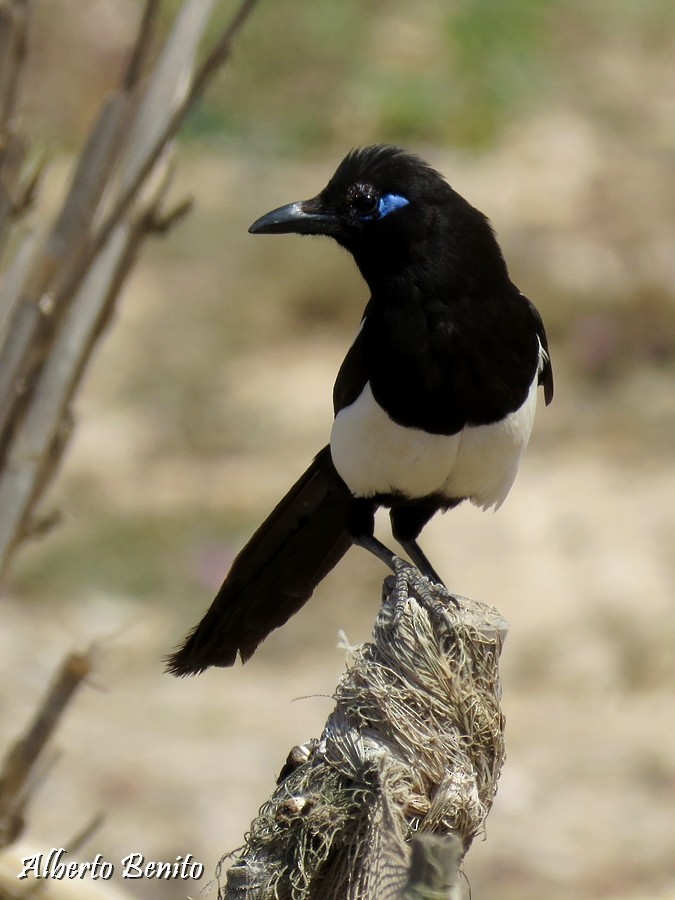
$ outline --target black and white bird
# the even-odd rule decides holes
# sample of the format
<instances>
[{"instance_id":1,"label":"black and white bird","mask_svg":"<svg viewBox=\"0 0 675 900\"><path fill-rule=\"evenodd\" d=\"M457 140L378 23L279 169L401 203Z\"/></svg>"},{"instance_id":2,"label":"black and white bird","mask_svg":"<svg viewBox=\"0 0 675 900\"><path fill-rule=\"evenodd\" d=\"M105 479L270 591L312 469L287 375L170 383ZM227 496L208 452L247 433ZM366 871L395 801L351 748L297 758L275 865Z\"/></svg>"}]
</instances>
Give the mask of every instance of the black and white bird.
<instances>
[{"instance_id":1,"label":"black and white bird","mask_svg":"<svg viewBox=\"0 0 675 900\"><path fill-rule=\"evenodd\" d=\"M442 176L420 158L393 146L380 145L354 150L346 156L325 188L314 199L292 203L260 217L249 229L252 233L293 233L330 236L351 253L371 292L358 332L337 375L333 396L335 416L329 442L240 552L208 612L167 664L170 672L182 676L248 659L266 636L297 612L353 543L370 550L395 571L400 564L398 558L372 534L377 508L389 507L393 536L420 572L435 583L441 581L416 541L431 516L468 500L482 509L499 508L512 486L532 430L539 384L548 405L553 395L553 377L544 325L536 308L512 282L489 220L448 185Z\"/></svg>"}]
</instances>

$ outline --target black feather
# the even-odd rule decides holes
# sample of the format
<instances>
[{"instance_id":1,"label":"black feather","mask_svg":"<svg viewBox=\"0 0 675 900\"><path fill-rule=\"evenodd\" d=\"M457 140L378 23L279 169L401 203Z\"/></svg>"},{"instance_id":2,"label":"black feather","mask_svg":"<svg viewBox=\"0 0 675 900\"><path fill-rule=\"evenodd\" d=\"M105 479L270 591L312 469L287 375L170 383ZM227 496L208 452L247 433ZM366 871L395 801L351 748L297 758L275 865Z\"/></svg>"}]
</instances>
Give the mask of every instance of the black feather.
<instances>
[{"instance_id":1,"label":"black feather","mask_svg":"<svg viewBox=\"0 0 675 900\"><path fill-rule=\"evenodd\" d=\"M339 561L352 544L346 529L351 496L332 464L329 448L325 447L306 471L257 530L235 560L223 584L208 611L180 648L167 659L167 670L174 675L183 676L199 673L210 666L232 666L239 654L244 663L271 631L280 627L307 602L317 585Z\"/></svg>"},{"instance_id":2,"label":"black feather","mask_svg":"<svg viewBox=\"0 0 675 900\"><path fill-rule=\"evenodd\" d=\"M317 197L283 206L258 219L250 228L255 233L328 234L349 251L372 292L358 334L339 371L332 396L335 414L354 404L368 383L377 404L393 423L433 435L455 435L467 426L497 424L524 404L536 378L543 387L546 404L553 398L553 377L545 329L536 307L512 284L503 255L488 219L454 190L435 169L416 156L396 147L378 145L350 151ZM334 466L327 446L241 550L206 616L168 661L169 672L182 676L249 658L263 639L295 614L355 540L387 561L392 554L372 537L373 516L377 506L390 506L394 531L413 560L437 577L415 540L434 512L452 507L473 494L466 485L448 497L439 489L423 497L409 496L397 483L352 494ZM374 452L366 438L362 452Z\"/></svg>"}]
</instances>

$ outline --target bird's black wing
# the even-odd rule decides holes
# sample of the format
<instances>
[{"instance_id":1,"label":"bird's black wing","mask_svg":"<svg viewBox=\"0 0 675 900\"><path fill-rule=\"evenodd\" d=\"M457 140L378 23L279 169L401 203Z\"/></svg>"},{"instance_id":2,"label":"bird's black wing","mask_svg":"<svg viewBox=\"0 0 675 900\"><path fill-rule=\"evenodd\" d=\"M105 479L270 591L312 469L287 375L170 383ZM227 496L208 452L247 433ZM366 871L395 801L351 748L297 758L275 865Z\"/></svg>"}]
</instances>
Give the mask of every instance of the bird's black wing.
<instances>
[{"instance_id":1,"label":"bird's black wing","mask_svg":"<svg viewBox=\"0 0 675 900\"><path fill-rule=\"evenodd\" d=\"M554 384L553 373L547 337L541 315L535 306L530 300L526 298L531 312L534 318L536 325L536 331L544 354L542 367L539 375L538 384L544 386L544 396L546 405L550 404L553 398L554 392Z\"/></svg>"},{"instance_id":2,"label":"bird's black wing","mask_svg":"<svg viewBox=\"0 0 675 900\"><path fill-rule=\"evenodd\" d=\"M359 397L370 377L368 357L362 320L361 327L338 372L333 391L333 400L334 414L336 415L344 408L350 405Z\"/></svg>"},{"instance_id":3,"label":"bird's black wing","mask_svg":"<svg viewBox=\"0 0 675 900\"><path fill-rule=\"evenodd\" d=\"M270 632L281 626L307 602L317 585L339 561L352 544L347 531L347 520L351 494L333 466L329 448L325 447L316 457L311 465L258 529L237 557L209 610L181 647L167 659L167 671L180 676L196 674L211 666L232 666L238 653L244 663Z\"/></svg>"}]
</instances>

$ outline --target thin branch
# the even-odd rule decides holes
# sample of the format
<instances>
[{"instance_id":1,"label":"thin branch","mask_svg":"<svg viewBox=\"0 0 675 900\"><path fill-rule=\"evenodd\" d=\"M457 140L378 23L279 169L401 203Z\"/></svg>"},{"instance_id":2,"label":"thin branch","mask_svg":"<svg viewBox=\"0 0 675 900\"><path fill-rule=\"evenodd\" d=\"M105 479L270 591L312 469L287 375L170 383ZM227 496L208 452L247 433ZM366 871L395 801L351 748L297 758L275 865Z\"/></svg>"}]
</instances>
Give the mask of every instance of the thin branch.
<instances>
[{"instance_id":1,"label":"thin branch","mask_svg":"<svg viewBox=\"0 0 675 900\"><path fill-rule=\"evenodd\" d=\"M130 54L127 66L122 82L122 90L131 92L139 81L144 68L154 34L157 16L160 6L160 0L146 0L143 14L135 43Z\"/></svg>"},{"instance_id":2,"label":"thin branch","mask_svg":"<svg viewBox=\"0 0 675 900\"><path fill-rule=\"evenodd\" d=\"M136 173L146 156L151 153L155 139L175 109L179 108L187 93L192 80L196 57L203 35L208 23L215 0L187 0L179 11L167 40L148 80L129 132L118 180L113 196L123 193L128 185L134 181Z\"/></svg>"},{"instance_id":3,"label":"thin branch","mask_svg":"<svg viewBox=\"0 0 675 900\"><path fill-rule=\"evenodd\" d=\"M11 5L6 3L0 6L0 252L4 245L9 224L23 208L23 197L19 185L20 175L26 152L25 143L14 127L14 117L20 80L26 56L26 38L30 9L30 0L16 0Z\"/></svg>"},{"instance_id":4,"label":"thin branch","mask_svg":"<svg viewBox=\"0 0 675 900\"><path fill-rule=\"evenodd\" d=\"M46 242L44 252L30 279L20 303L19 315L13 323L0 355L0 433L4 430L14 409L14 401L30 373L23 364L28 357L33 369L36 363L27 351L34 346L40 329L47 326L47 317L57 313L73 294L96 257L105 245L116 226L128 211L142 185L152 170L167 143L176 132L188 110L198 98L208 79L229 56L234 38L258 0L244 0L228 28L200 68L185 97L174 110L94 236L90 239L84 229L93 204L102 194L103 181L119 148L119 136L125 132L121 123L128 111L129 97L119 91L107 102L94 127L72 181L72 186L63 209ZM58 284L53 284L53 276L58 277Z\"/></svg>"},{"instance_id":5,"label":"thin branch","mask_svg":"<svg viewBox=\"0 0 675 900\"><path fill-rule=\"evenodd\" d=\"M174 111L155 140L135 175L118 198L80 260L78 266L71 271L55 296L55 302L59 302L63 295L69 295L81 280L97 254L107 241L119 220L126 214L143 182L150 172L165 146L176 133L187 113L200 97L207 83L214 73L230 56L235 38L259 0L243 0L238 10L220 39L197 71L186 97Z\"/></svg>"},{"instance_id":6,"label":"thin branch","mask_svg":"<svg viewBox=\"0 0 675 900\"><path fill-rule=\"evenodd\" d=\"M31 794L30 785L32 775L49 739L77 690L91 670L92 663L91 652L70 654L65 658L26 733L10 748L0 771L0 848L14 841L22 829L25 810Z\"/></svg>"},{"instance_id":7,"label":"thin branch","mask_svg":"<svg viewBox=\"0 0 675 900\"><path fill-rule=\"evenodd\" d=\"M0 130L5 131L15 111L21 74L25 58L29 20L32 4L31 0L14 0L11 4L5 3L0 9Z\"/></svg>"},{"instance_id":8,"label":"thin branch","mask_svg":"<svg viewBox=\"0 0 675 900\"><path fill-rule=\"evenodd\" d=\"M44 329L51 327L64 301L64 295L56 301L54 283L62 270L68 271L84 253L89 240L89 222L99 200L115 157L119 153L129 101L128 95L116 92L105 104L91 131L75 172L63 207L31 269L7 336L0 351L0 434L4 431L8 422L15 414L15 403L25 382L41 360L42 350L39 339Z\"/></svg>"},{"instance_id":9,"label":"thin branch","mask_svg":"<svg viewBox=\"0 0 675 900\"><path fill-rule=\"evenodd\" d=\"M106 819L106 815L102 812L98 812L91 817L80 829L74 836L63 843L68 849L69 854L75 856L78 852L95 834L99 832Z\"/></svg>"},{"instance_id":10,"label":"thin branch","mask_svg":"<svg viewBox=\"0 0 675 900\"><path fill-rule=\"evenodd\" d=\"M162 208L168 188L167 146L212 75L230 56L234 40L258 0L245 0L195 73L195 60L214 0L186 0L176 18L174 27L150 77L143 78L157 12L155 0L148 0L120 87L104 102L73 174L63 207L37 251L27 260L23 248L20 266L13 267L6 303L11 313L0 355L0 571L19 540L33 532L31 512L58 465L73 425L67 409L95 344L107 320L122 283L135 260L146 235L166 229L189 210L189 200L166 212Z\"/></svg>"}]
</instances>

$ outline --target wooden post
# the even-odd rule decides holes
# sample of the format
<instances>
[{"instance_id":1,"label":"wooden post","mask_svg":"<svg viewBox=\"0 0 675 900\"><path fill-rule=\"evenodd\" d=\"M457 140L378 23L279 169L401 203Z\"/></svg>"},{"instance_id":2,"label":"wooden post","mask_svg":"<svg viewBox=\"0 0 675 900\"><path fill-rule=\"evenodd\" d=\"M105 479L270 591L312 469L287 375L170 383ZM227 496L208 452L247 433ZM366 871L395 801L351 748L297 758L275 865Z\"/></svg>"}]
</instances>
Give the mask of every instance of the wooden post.
<instances>
[{"instance_id":1,"label":"wooden post","mask_svg":"<svg viewBox=\"0 0 675 900\"><path fill-rule=\"evenodd\" d=\"M372 642L355 649L335 693L336 704L319 739L293 749L279 777L277 787L252 824L242 849L221 859L220 870L233 855L235 861L220 884L219 900L358 900L416 900L459 897L459 867L475 836L482 832L497 789L497 780L504 760L503 717L500 708L499 656L509 626L496 610L463 597L456 606L439 587L423 603L403 569L385 581L382 607L375 623Z\"/></svg>"}]
</instances>

